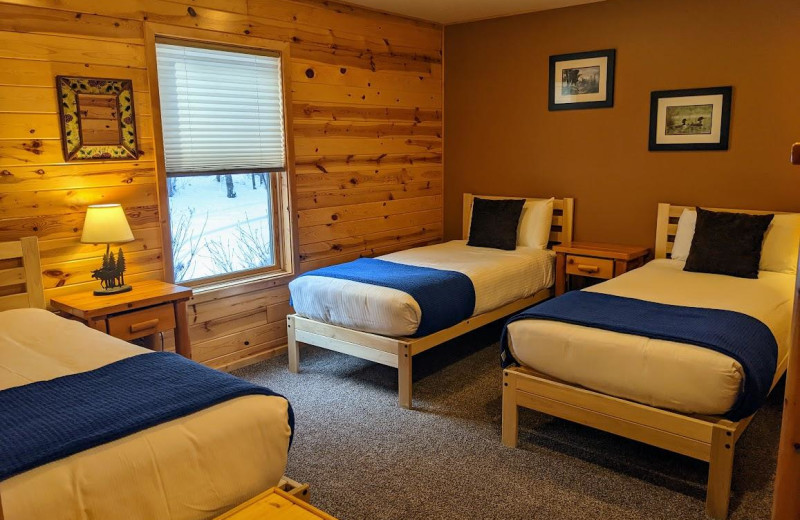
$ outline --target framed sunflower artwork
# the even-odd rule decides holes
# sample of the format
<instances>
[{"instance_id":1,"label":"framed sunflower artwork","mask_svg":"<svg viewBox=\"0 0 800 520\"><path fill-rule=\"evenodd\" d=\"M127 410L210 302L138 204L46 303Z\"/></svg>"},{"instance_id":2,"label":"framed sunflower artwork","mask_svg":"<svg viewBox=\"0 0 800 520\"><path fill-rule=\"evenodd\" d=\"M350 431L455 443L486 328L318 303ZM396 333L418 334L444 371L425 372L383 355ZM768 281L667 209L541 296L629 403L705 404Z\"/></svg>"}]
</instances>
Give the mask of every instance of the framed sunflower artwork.
<instances>
[{"instance_id":1,"label":"framed sunflower artwork","mask_svg":"<svg viewBox=\"0 0 800 520\"><path fill-rule=\"evenodd\" d=\"M63 150L65 161L94 160L126 160L137 159L139 155L135 122L132 81L128 79L109 79L57 76L56 80Z\"/></svg>"}]
</instances>

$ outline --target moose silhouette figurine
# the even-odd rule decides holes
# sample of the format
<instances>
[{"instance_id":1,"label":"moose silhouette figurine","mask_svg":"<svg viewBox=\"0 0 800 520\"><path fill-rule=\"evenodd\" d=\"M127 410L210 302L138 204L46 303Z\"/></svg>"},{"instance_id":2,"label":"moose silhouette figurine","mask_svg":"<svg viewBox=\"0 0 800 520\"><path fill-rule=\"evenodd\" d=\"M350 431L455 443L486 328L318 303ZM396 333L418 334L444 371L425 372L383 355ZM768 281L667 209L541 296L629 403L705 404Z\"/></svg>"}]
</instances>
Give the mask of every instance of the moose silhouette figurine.
<instances>
[{"instance_id":1,"label":"moose silhouette figurine","mask_svg":"<svg viewBox=\"0 0 800 520\"><path fill-rule=\"evenodd\" d=\"M130 286L126 286L124 280L124 272L126 267L126 263L123 251L120 247L116 259L113 252L108 251L104 254L102 267L92 271L92 278L100 280L103 291L95 291L95 293L109 294L123 292L131 290Z\"/></svg>"}]
</instances>

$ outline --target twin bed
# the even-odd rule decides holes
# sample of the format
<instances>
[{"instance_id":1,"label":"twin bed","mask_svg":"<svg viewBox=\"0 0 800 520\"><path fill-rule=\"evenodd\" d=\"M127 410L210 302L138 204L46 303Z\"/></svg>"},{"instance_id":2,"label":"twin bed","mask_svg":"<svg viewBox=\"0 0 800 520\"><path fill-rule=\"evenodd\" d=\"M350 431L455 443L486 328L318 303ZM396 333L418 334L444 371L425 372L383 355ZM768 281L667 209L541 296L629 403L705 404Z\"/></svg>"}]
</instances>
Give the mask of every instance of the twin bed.
<instances>
[{"instance_id":1,"label":"twin bed","mask_svg":"<svg viewBox=\"0 0 800 520\"><path fill-rule=\"evenodd\" d=\"M287 318L289 345L289 367L292 372L299 372L299 345L307 344L325 348L393 367L398 368L398 399L401 406L410 408L412 404L412 364L413 356L482 326L515 313L553 296L555 254L550 250L533 247L518 247L512 251L466 246L470 228L473 205L476 195L464 194L463 240L423 247L382 256L380 260L392 263L460 273L468 277L474 288L475 300L463 320L448 327L415 337L422 322L422 314L416 301L403 291L378 285L326 276L326 271L314 271L290 283L293 305L297 313ZM552 208L544 221L549 233L549 244L572 241L573 199L552 199ZM548 200L528 198L526 205ZM479 196L483 199L503 200L508 198ZM443 301L440 306L453 305L453 301Z\"/></svg>"},{"instance_id":2,"label":"twin bed","mask_svg":"<svg viewBox=\"0 0 800 520\"><path fill-rule=\"evenodd\" d=\"M288 402L283 397L266 395L243 395L16 474L0 482L1 506L7 520L25 518L210 519L279 483L285 469L292 432ZM1 391L21 391L46 382L71 379L138 357L175 356L146 350L45 311L44 307L36 239L25 239L21 242L0 244L0 289L6 289L0 300L0 385ZM5 431L0 437L0 465L4 469L17 463L19 443L11 446ZM73 395L70 400L92 402L95 396ZM144 401L151 388L138 388ZM4 294L18 287L14 294Z\"/></svg>"},{"instance_id":3,"label":"twin bed","mask_svg":"<svg viewBox=\"0 0 800 520\"><path fill-rule=\"evenodd\" d=\"M722 353L688 343L657 339L546 319L512 321L507 328L508 346L519 365L505 368L503 380L502 443L515 448L518 437L518 407L524 407L599 429L709 462L706 513L714 519L727 518L735 444L753 418L753 412L731 421L728 417L748 384L753 385L756 378L746 379L742 363ZM795 274L760 270L756 279L684 271L684 261L669 259L674 244L678 219L686 207L659 204L655 260L636 270L590 288L588 292L675 306L733 311L760 321L771 333L777 346L774 374L767 374L769 392L785 372L788 356ZM796 248L796 241L785 244L789 249ZM768 212L737 211L762 215Z\"/></svg>"}]
</instances>

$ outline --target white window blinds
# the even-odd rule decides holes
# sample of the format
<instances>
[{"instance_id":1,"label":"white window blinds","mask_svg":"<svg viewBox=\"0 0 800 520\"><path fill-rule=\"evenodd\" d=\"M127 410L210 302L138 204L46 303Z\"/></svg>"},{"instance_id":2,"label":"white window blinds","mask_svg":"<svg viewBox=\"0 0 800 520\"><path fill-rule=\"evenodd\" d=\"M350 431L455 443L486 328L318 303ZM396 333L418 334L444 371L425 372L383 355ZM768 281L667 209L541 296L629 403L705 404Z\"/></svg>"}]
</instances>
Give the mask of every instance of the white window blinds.
<instances>
[{"instance_id":1,"label":"white window blinds","mask_svg":"<svg viewBox=\"0 0 800 520\"><path fill-rule=\"evenodd\" d=\"M170 43L157 43L156 47L161 114L164 142L166 171L168 175L245 172L249 173L285 170L282 87L280 57L178 45Z\"/></svg>"}]
</instances>

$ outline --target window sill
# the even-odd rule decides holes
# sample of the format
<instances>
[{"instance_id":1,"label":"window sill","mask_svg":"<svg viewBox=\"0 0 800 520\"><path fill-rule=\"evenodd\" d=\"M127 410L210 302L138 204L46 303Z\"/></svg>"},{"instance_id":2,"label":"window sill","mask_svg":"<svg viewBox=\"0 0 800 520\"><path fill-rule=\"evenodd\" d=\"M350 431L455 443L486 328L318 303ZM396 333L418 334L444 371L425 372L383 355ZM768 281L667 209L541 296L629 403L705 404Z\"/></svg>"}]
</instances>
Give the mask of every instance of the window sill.
<instances>
[{"instance_id":1,"label":"window sill","mask_svg":"<svg viewBox=\"0 0 800 520\"><path fill-rule=\"evenodd\" d=\"M296 275L295 273L281 270L222 281L198 282L196 285L192 283L182 284L193 288L194 295L206 295L210 293L221 292L242 293L256 291L262 289L266 289L288 284Z\"/></svg>"}]
</instances>

